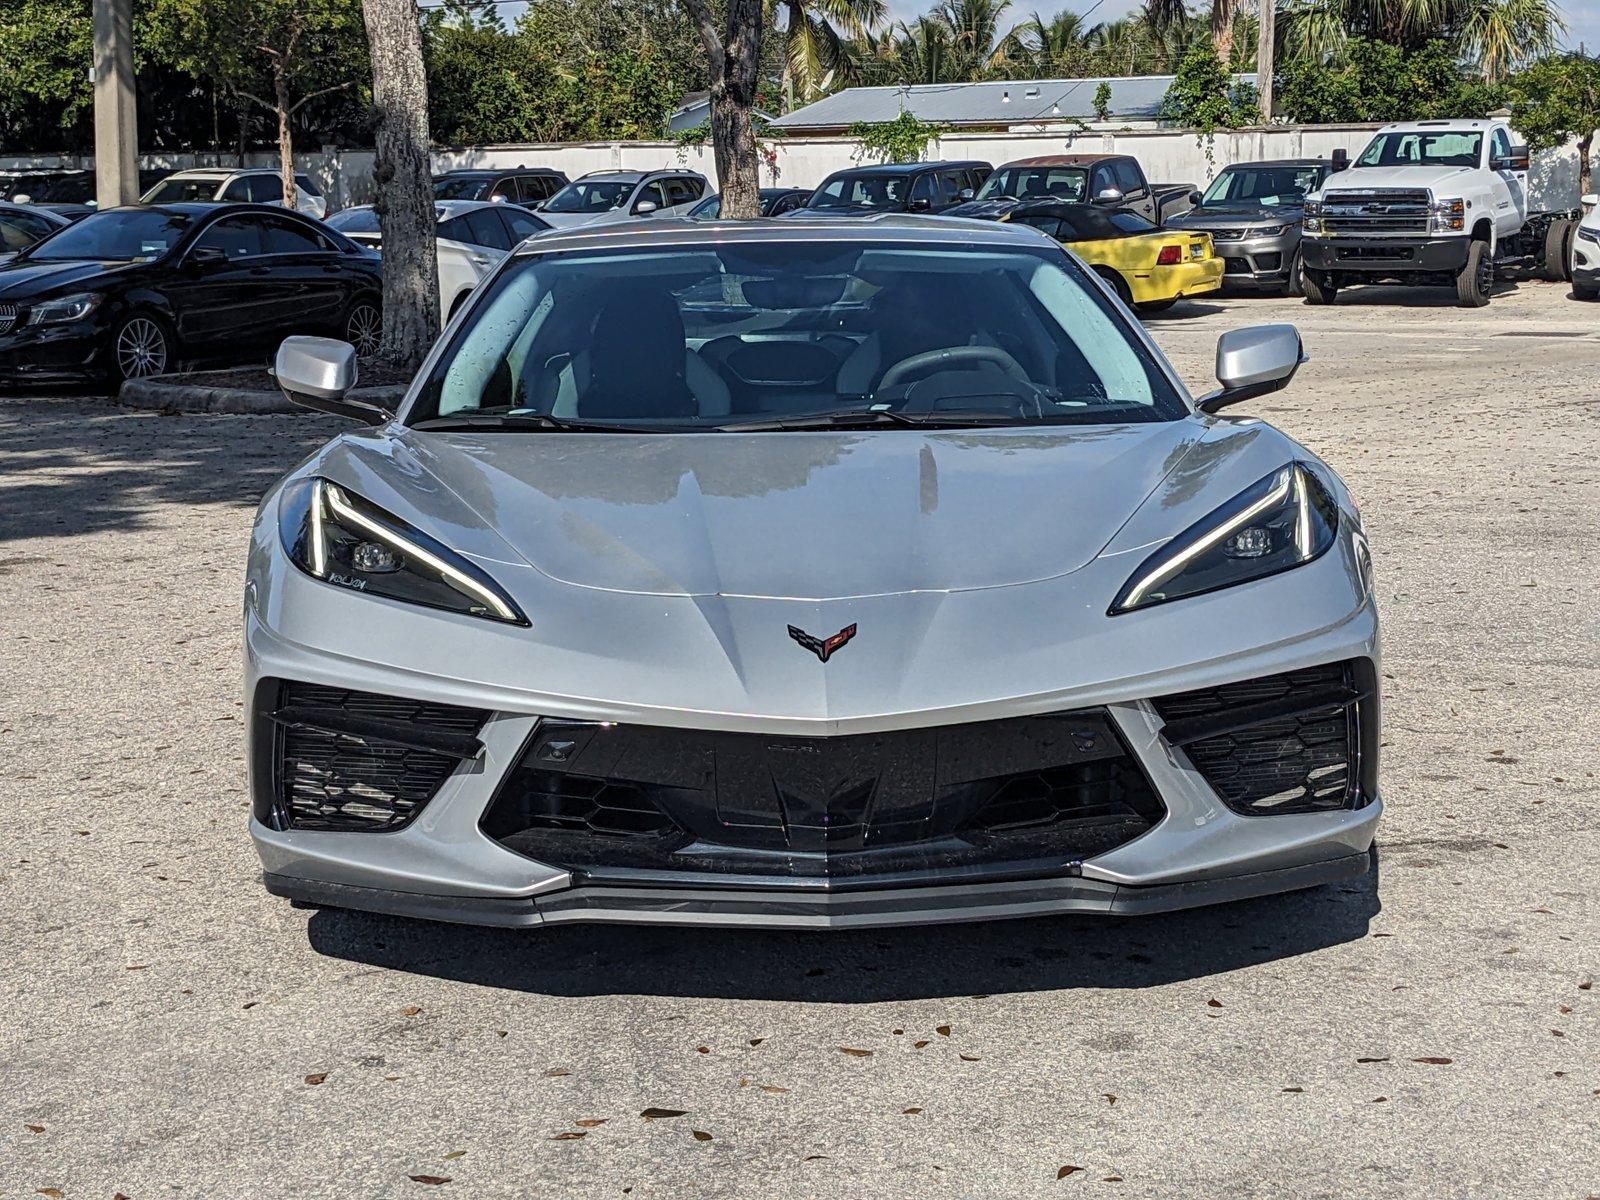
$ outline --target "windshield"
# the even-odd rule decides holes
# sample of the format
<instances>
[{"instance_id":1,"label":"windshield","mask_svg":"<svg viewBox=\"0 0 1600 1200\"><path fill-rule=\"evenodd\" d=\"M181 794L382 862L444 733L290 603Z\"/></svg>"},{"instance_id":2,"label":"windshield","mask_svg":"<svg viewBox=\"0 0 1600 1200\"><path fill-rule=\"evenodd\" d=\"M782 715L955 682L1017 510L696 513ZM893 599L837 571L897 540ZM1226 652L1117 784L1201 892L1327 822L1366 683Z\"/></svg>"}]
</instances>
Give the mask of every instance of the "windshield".
<instances>
[{"instance_id":1,"label":"windshield","mask_svg":"<svg viewBox=\"0 0 1600 1200\"><path fill-rule=\"evenodd\" d=\"M842 208L903 209L908 179L905 175L875 175L862 176L836 176L824 182L810 198L807 206L815 209Z\"/></svg>"},{"instance_id":2,"label":"windshield","mask_svg":"<svg viewBox=\"0 0 1600 1200\"><path fill-rule=\"evenodd\" d=\"M90 214L32 248L28 253L29 258L40 261L76 260L141 261L159 258L174 246L189 227L192 218L180 213L120 209Z\"/></svg>"},{"instance_id":3,"label":"windshield","mask_svg":"<svg viewBox=\"0 0 1600 1200\"><path fill-rule=\"evenodd\" d=\"M1306 195L1319 187L1325 172L1318 166L1259 168L1255 167L1229 168L1223 171L1205 192L1200 202L1201 206L1300 207Z\"/></svg>"},{"instance_id":4,"label":"windshield","mask_svg":"<svg viewBox=\"0 0 1600 1200\"><path fill-rule=\"evenodd\" d=\"M453 199L474 200L482 198L492 180L490 176L446 176L434 180L433 193L436 199L444 200Z\"/></svg>"},{"instance_id":5,"label":"windshield","mask_svg":"<svg viewBox=\"0 0 1600 1200\"><path fill-rule=\"evenodd\" d=\"M851 242L732 242L724 245L556 253L520 258L500 273L450 343L405 419L413 427L514 429L589 428L664 431L795 428L840 424L1015 425L1147 422L1180 418L1188 411L1152 354L1077 265L1057 250Z\"/></svg>"},{"instance_id":6,"label":"windshield","mask_svg":"<svg viewBox=\"0 0 1600 1200\"><path fill-rule=\"evenodd\" d=\"M1436 132L1426 130L1382 133L1374 137L1355 164L1359 167L1424 165L1466 167L1478 167L1483 139L1481 133L1444 130Z\"/></svg>"},{"instance_id":7,"label":"windshield","mask_svg":"<svg viewBox=\"0 0 1600 1200\"><path fill-rule=\"evenodd\" d=\"M148 204L158 204L188 202L207 202L213 200L222 181L216 178L182 178L174 176L160 183L145 195L142 202Z\"/></svg>"},{"instance_id":8,"label":"windshield","mask_svg":"<svg viewBox=\"0 0 1600 1200\"><path fill-rule=\"evenodd\" d=\"M1087 171L1077 167L1004 167L990 176L976 196L978 200L1011 198L1016 199L1056 199L1074 202L1084 200L1087 189Z\"/></svg>"},{"instance_id":9,"label":"windshield","mask_svg":"<svg viewBox=\"0 0 1600 1200\"><path fill-rule=\"evenodd\" d=\"M542 211L557 213L589 213L610 211L623 205L634 190L635 183L631 181L605 180L580 181L569 184L547 201Z\"/></svg>"},{"instance_id":10,"label":"windshield","mask_svg":"<svg viewBox=\"0 0 1600 1200\"><path fill-rule=\"evenodd\" d=\"M363 234L377 234L381 232L378 216L374 208L369 206L362 206L342 210L326 219L326 224L348 235Z\"/></svg>"}]
</instances>

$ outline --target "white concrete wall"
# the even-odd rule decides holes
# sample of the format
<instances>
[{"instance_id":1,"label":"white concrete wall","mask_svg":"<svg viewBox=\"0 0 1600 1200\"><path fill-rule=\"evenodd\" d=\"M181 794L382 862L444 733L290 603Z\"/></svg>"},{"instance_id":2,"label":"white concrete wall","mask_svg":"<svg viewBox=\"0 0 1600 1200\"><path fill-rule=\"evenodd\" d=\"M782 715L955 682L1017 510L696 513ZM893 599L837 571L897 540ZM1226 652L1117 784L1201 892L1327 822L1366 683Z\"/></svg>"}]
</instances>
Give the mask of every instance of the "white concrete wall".
<instances>
[{"instance_id":1,"label":"white concrete wall","mask_svg":"<svg viewBox=\"0 0 1600 1200\"><path fill-rule=\"evenodd\" d=\"M997 164L1032 155L1073 152L1129 153L1139 159L1152 182L1206 184L1223 166L1240 161L1327 155L1339 147L1356 156L1370 137L1375 125L1277 126L1220 133L1207 145L1190 132L1165 129L1084 132L1067 129L945 135L930 148L930 158L977 158ZM589 171L616 168L652 169L682 167L699 171L716 187L716 174L710 146L685 148L669 142L607 142L574 144L488 146L438 149L433 156L436 170L464 167L552 166L574 177ZM762 184L810 187L835 170L855 164L856 143L837 138L786 138L776 141L777 171L762 166ZM301 168L318 180L333 209L371 201L373 193L371 150L343 150L300 155ZM1565 210L1578 206L1577 152L1573 146L1537 156L1529 184L1535 210ZM230 154L145 155L140 164L145 167L234 166L238 157ZM93 156L0 157L0 167L92 167ZM248 166L276 166L274 154L261 152L246 155Z\"/></svg>"}]
</instances>

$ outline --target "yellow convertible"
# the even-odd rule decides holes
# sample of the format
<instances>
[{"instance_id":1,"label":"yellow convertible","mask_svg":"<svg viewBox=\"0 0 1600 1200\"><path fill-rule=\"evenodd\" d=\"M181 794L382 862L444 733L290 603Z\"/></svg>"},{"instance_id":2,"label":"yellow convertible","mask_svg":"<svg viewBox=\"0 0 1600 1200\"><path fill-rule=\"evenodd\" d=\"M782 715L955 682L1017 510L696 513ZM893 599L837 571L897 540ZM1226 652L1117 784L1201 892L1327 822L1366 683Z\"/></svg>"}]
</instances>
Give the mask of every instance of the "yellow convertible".
<instances>
[{"instance_id":1,"label":"yellow convertible","mask_svg":"<svg viewBox=\"0 0 1600 1200\"><path fill-rule=\"evenodd\" d=\"M1224 261L1216 254L1208 233L1163 229L1132 212L1083 203L1041 201L1021 203L1000 216L1000 220L1031 225L1062 243L1103 277L1124 301L1143 311L1160 311L1170 307L1179 299L1221 289Z\"/></svg>"}]
</instances>

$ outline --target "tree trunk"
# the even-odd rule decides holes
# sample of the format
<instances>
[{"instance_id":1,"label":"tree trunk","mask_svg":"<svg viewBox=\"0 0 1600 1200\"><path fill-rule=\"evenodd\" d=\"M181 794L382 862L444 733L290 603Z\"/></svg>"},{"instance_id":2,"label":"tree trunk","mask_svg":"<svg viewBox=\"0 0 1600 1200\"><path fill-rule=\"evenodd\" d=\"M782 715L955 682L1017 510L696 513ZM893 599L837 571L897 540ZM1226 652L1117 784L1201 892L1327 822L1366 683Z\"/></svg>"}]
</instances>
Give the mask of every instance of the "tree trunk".
<instances>
[{"instance_id":1,"label":"tree trunk","mask_svg":"<svg viewBox=\"0 0 1600 1200\"><path fill-rule=\"evenodd\" d=\"M1275 14L1276 0L1260 0L1260 8L1256 65L1258 97L1262 123L1271 124L1274 102L1275 30Z\"/></svg>"},{"instance_id":2,"label":"tree trunk","mask_svg":"<svg viewBox=\"0 0 1600 1200\"><path fill-rule=\"evenodd\" d=\"M728 0L726 38L719 34L705 0L683 0L694 22L709 64L709 83L712 138L721 196L720 213L724 219L760 218L759 165L752 115L757 86L763 14L762 0Z\"/></svg>"},{"instance_id":3,"label":"tree trunk","mask_svg":"<svg viewBox=\"0 0 1600 1200\"><path fill-rule=\"evenodd\" d=\"M1592 190L1591 181L1591 163L1590 156L1592 145L1593 131L1579 138L1577 148L1579 156L1580 188L1580 197L1591 194Z\"/></svg>"},{"instance_id":4,"label":"tree trunk","mask_svg":"<svg viewBox=\"0 0 1600 1200\"><path fill-rule=\"evenodd\" d=\"M278 146L284 206L292 210L297 207L297 192L295 177L292 130L290 121L291 109L287 78L281 59L274 59L274 100L278 126Z\"/></svg>"},{"instance_id":5,"label":"tree trunk","mask_svg":"<svg viewBox=\"0 0 1600 1200\"><path fill-rule=\"evenodd\" d=\"M373 73L373 103L377 113L374 174L384 264L382 357L398 366L413 370L418 368L440 330L436 244L436 223L429 154L428 96L415 0L363 0L363 12L370 42Z\"/></svg>"},{"instance_id":6,"label":"tree trunk","mask_svg":"<svg viewBox=\"0 0 1600 1200\"><path fill-rule=\"evenodd\" d=\"M1231 71L1236 0L1213 0L1211 26L1213 45L1218 58L1224 68Z\"/></svg>"}]
</instances>

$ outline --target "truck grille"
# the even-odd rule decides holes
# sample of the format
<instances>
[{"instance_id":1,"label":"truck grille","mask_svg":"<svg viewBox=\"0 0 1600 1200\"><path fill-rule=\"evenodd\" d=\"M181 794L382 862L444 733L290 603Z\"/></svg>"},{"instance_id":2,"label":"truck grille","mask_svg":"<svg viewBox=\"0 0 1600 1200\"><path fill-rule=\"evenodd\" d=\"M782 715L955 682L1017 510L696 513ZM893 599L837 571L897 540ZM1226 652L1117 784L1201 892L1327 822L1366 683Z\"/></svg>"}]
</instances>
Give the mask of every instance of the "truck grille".
<instances>
[{"instance_id":1,"label":"truck grille","mask_svg":"<svg viewBox=\"0 0 1600 1200\"><path fill-rule=\"evenodd\" d=\"M11 304L0 304L0 334L9 333L16 323L19 313L18 307Z\"/></svg>"},{"instance_id":2,"label":"truck grille","mask_svg":"<svg viewBox=\"0 0 1600 1200\"><path fill-rule=\"evenodd\" d=\"M275 828L332 831L385 831L403 827L426 805L462 761L477 756L476 734L489 715L481 710L284 680L259 708L257 735L271 752L256 780L256 812Z\"/></svg>"},{"instance_id":3,"label":"truck grille","mask_svg":"<svg viewBox=\"0 0 1600 1200\"><path fill-rule=\"evenodd\" d=\"M796 737L547 720L540 723L482 819L484 833L516 852L600 879L643 870L653 875L736 875L791 886L831 886L829 880L864 880L929 870L988 875L1061 873L1071 863L1109 850L1150 829L1165 811L1102 709L963 725L834 737Z\"/></svg>"},{"instance_id":4,"label":"truck grille","mask_svg":"<svg viewBox=\"0 0 1600 1200\"><path fill-rule=\"evenodd\" d=\"M1430 231L1431 211L1431 195L1426 189L1372 189L1372 190L1326 193L1322 209L1323 228L1329 233L1373 236L1426 234Z\"/></svg>"},{"instance_id":5,"label":"truck grille","mask_svg":"<svg viewBox=\"0 0 1600 1200\"><path fill-rule=\"evenodd\" d=\"M1160 698L1152 702L1167 724L1164 737L1180 748L1231 810L1247 814L1284 814L1356 808L1370 800L1376 791L1376 700L1371 662L1359 658Z\"/></svg>"}]
</instances>

